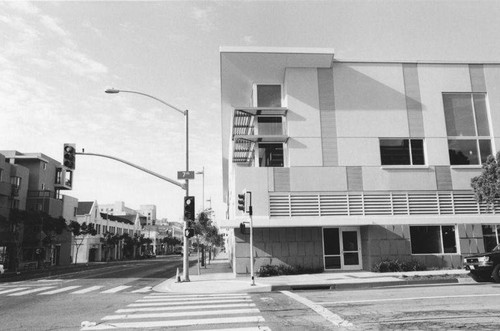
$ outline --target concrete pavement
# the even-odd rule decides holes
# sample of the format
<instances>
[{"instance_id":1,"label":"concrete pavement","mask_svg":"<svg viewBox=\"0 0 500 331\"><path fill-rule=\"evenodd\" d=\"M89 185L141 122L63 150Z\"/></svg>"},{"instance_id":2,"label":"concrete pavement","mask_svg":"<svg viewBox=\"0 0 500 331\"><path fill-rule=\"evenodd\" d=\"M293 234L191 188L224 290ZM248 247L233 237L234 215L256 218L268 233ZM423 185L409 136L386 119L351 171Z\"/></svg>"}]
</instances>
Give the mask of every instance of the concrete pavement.
<instances>
[{"instance_id":1,"label":"concrete pavement","mask_svg":"<svg viewBox=\"0 0 500 331\"><path fill-rule=\"evenodd\" d=\"M327 272L316 274L306 274L285 276L263 277L255 277L255 285L253 285L250 276L242 277L235 277L233 273L226 253L220 253L205 267L200 267L200 275L197 266L191 267L189 271L190 282L176 282L176 277L167 280L153 288L154 291L193 294L210 293L265 292L285 290L312 289L342 289L365 288L387 286L417 285L443 283L467 283L473 281L467 276L468 272L462 269L385 273L377 273L365 271L341 272Z\"/></svg>"}]
</instances>

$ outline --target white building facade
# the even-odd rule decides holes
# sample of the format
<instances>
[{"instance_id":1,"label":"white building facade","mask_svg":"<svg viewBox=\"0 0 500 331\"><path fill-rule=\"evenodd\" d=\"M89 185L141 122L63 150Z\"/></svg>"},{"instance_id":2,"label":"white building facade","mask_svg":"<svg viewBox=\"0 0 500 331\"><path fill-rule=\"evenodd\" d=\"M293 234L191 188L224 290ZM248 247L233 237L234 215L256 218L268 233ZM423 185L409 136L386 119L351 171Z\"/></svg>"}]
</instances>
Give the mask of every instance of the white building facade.
<instances>
[{"instance_id":1,"label":"white building facade","mask_svg":"<svg viewBox=\"0 0 500 331\"><path fill-rule=\"evenodd\" d=\"M237 195L244 190L252 192L255 268L269 264L282 264L320 270L371 270L375 264L384 259L417 260L429 267L458 268L464 255L488 249L499 241L495 213L476 203L470 185L471 178L480 174L482 161L497 150L500 134L500 88L500 63L349 62L336 60L332 49L286 49L222 48L221 53L221 85L224 194L228 205L227 227L233 229L228 244L236 274L249 272L249 235L240 233L239 224L249 218L237 210Z\"/></svg>"}]
</instances>

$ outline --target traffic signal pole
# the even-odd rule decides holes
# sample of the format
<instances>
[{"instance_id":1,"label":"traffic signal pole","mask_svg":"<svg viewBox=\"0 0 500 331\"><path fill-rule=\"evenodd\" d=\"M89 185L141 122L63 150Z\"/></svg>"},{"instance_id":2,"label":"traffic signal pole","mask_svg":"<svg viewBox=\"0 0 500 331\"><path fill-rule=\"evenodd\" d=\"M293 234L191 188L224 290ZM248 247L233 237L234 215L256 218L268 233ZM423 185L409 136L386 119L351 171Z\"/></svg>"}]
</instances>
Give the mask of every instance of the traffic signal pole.
<instances>
[{"instance_id":1,"label":"traffic signal pole","mask_svg":"<svg viewBox=\"0 0 500 331\"><path fill-rule=\"evenodd\" d=\"M249 204L248 211L249 209L250 225L250 260L251 280L251 286L255 286L254 268L254 264L253 243L253 208L251 202L252 201L251 196L251 192L249 192L250 201Z\"/></svg>"},{"instance_id":2,"label":"traffic signal pole","mask_svg":"<svg viewBox=\"0 0 500 331\"><path fill-rule=\"evenodd\" d=\"M184 237L183 256L183 282L190 282L189 275L189 254L190 238L185 235ZM189 171L189 121L188 117L189 113L187 109L184 111L185 121L185 138L186 142L185 146L186 162L186 171ZM188 197L189 195L189 181L187 178L185 181L185 188L186 192L185 196ZM184 219L184 231L185 233L188 226L189 220Z\"/></svg>"}]
</instances>

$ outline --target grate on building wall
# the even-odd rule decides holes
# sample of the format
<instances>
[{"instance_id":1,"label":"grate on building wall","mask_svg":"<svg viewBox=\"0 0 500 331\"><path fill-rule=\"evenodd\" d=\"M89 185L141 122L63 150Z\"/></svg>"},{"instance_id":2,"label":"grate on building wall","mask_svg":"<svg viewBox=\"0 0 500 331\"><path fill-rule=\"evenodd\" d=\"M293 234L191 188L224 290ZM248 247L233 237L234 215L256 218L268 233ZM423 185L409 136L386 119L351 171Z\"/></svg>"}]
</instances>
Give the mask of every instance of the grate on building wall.
<instances>
[{"instance_id":1,"label":"grate on building wall","mask_svg":"<svg viewBox=\"0 0 500 331\"><path fill-rule=\"evenodd\" d=\"M500 213L500 204L496 203L494 208L489 208L484 204L476 203L473 192L463 191L442 191L437 192L391 192L385 193L373 192L351 193L321 193L317 194L307 193L270 193L270 217L315 216L383 215L436 215L493 214Z\"/></svg>"}]
</instances>

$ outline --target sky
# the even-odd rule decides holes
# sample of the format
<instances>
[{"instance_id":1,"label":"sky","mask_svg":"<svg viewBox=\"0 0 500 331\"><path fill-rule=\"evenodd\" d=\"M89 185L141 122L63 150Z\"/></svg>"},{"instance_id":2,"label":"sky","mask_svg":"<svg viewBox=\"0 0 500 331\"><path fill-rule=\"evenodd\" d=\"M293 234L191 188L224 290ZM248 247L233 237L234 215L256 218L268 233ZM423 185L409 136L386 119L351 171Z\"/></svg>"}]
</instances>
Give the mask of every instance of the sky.
<instances>
[{"instance_id":1,"label":"sky","mask_svg":"<svg viewBox=\"0 0 500 331\"><path fill-rule=\"evenodd\" d=\"M500 61L500 1L336 1L325 1L0 1L0 150L17 150L23 153L42 153L62 162L63 143L75 143L78 151L109 155L123 159L176 180L178 171L185 170L185 138L184 115L151 98L130 93L104 94L106 88L137 91L151 95L181 109L189 109L190 171L205 171L205 186L201 174L190 182L190 194L196 197L196 209L200 210L205 199L204 206L214 208L216 218L224 218L226 209L222 195L222 172L220 106L220 46L256 47L300 47L333 48L337 60L398 61ZM87 155L77 155L73 190L66 193L83 201L98 201L101 205L123 200L127 207L137 209L142 205L157 205L157 217L179 222L181 218L185 191L174 185L116 161Z\"/></svg>"}]
</instances>

